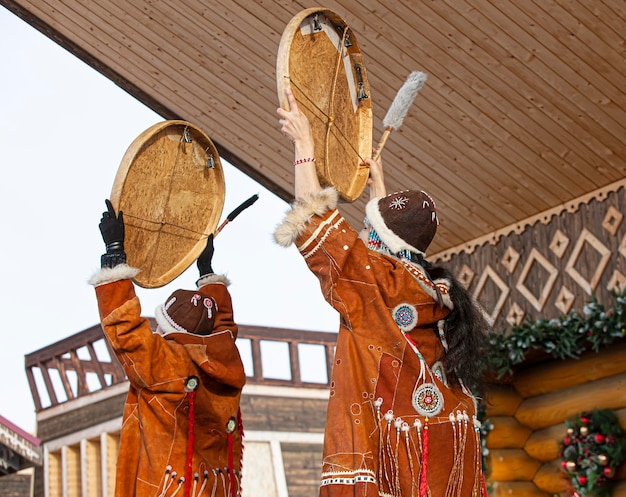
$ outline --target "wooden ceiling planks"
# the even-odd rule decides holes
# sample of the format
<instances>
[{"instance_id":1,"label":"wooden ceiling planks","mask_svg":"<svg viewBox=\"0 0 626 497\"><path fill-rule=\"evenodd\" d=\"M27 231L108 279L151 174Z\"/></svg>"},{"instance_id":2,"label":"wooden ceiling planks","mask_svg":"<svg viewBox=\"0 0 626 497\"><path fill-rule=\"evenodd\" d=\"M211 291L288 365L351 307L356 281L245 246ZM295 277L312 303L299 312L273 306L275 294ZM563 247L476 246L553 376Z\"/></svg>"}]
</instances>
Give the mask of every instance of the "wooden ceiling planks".
<instances>
[{"instance_id":1,"label":"wooden ceiling planks","mask_svg":"<svg viewBox=\"0 0 626 497\"><path fill-rule=\"evenodd\" d=\"M626 127L625 56L626 8L617 1L531 0L502 2L494 0L417 1L329 0L323 6L337 12L349 23L361 47L370 84L374 120L373 143L382 135L382 120L399 87L412 70L423 70L429 77L400 129L392 134L383 156L389 190L420 186L437 199L442 225L430 253L455 249L528 220L620 180L626 175ZM294 14L314 5L304 1L272 0L137 1L109 0L0 0L5 6L93 66L165 117L191 120L209 134L224 157L288 201L293 187L292 148L277 129L275 69L276 55L282 31ZM353 204L343 204L342 211L353 224L361 223L366 195Z\"/></svg>"},{"instance_id":2,"label":"wooden ceiling planks","mask_svg":"<svg viewBox=\"0 0 626 497\"><path fill-rule=\"evenodd\" d=\"M469 114L474 101L481 96L471 95L475 92L473 88L469 88L467 92L463 92L463 88L456 84L454 88L465 98L458 99L458 107L453 107L453 109L458 108L463 108L467 109ZM468 69L458 64L453 64L448 70L443 71L449 74L455 74L456 76L451 84L464 81L470 81L477 76L471 74ZM433 78L431 77L424 91L420 96L416 105L420 106L422 98L429 99L428 87L431 83ZM444 121L448 129L455 123L456 119L451 115L450 118L444 117ZM485 147L479 149L482 154L485 150L489 150L494 147L487 142ZM445 103L437 102L433 105L440 109L446 109ZM467 127L470 133L473 128L478 128L472 123L468 123ZM489 114L494 115L501 114L503 111L495 109ZM441 57L445 56L445 49L441 48ZM488 104L483 100L478 100L478 104ZM429 23L435 23L434 18L429 18ZM471 148L471 141L468 146L466 142L464 148ZM511 112L505 107L504 114ZM528 166L532 171L532 166L529 162ZM433 133L434 136L438 136L438 133ZM506 100L502 103L506 106ZM426 61L423 65L428 65ZM407 128L412 125L407 124ZM524 153L520 154L522 158ZM499 161L505 165L505 162ZM464 140L461 140L462 145ZM528 155L526 151L523 152Z\"/></svg>"},{"instance_id":3,"label":"wooden ceiling planks","mask_svg":"<svg viewBox=\"0 0 626 497\"><path fill-rule=\"evenodd\" d=\"M533 70L533 63L541 64L533 72L541 76L547 84L555 90L558 96L551 110L554 116L554 121L562 125L564 129L560 136L567 145L578 150L583 161L592 160L592 154L584 148L584 144L572 138L576 136L585 136L585 131L594 134L591 129L572 129L576 126L586 127L594 121L599 124L610 126L612 118L603 111L612 108L618 112L623 123L624 111L613 106L608 106L604 109L589 100L588 94L594 91L592 84L597 78L598 72L585 67L576 72L567 62L572 53L569 48L543 30L533 29L532 33L526 33L519 29L513 32L515 39L531 47L527 63L529 68ZM551 105L549 89L544 94L545 102L535 102L546 108ZM533 26L533 19L541 18L540 13L536 10L532 12L536 17L529 17L525 19L528 26ZM528 77L529 70L516 63L517 73ZM610 90L612 85L607 81L599 82L602 88ZM580 111L584 112L590 119L581 119ZM588 75L588 82L577 72L582 72ZM516 20L524 17L521 12L515 15ZM568 63L575 66L576 60L572 58ZM567 18L567 13L560 13L560 18ZM605 98L601 95L597 95L599 101ZM576 166L576 162L569 158L572 165ZM527 7L533 3L528 2L523 5ZM516 58L524 60L521 56Z\"/></svg>"},{"instance_id":4,"label":"wooden ceiling planks","mask_svg":"<svg viewBox=\"0 0 626 497\"><path fill-rule=\"evenodd\" d=\"M479 185L479 190L488 191L496 200L495 204L489 202L488 196L482 196L483 208L487 209L492 212L497 216L498 211L506 209L507 203L502 201L502 197L498 198L498 184L502 190L507 189L506 182L502 182L503 176L498 177L493 173L498 173L498 163L507 165L503 160L497 160L488 164L491 174L475 174L480 169L485 162L485 154L489 155L495 148L493 145L481 146L478 154L474 153L477 149L473 146L473 137L467 141L457 135L464 133L455 132L455 125L458 120L453 114L457 111L457 107L452 107L438 100L433 103L435 109L430 109L426 112L420 112L417 118L418 122L425 115L427 119L431 116L436 117L440 112L436 111L446 110L450 109L450 114L439 119L446 124L437 126L437 121L430 121L436 125L422 126L410 135L413 136L419 136L423 133L423 129L435 130L427 138L433 140L445 133L449 134L444 145L432 147L434 153L450 154L452 149L455 155L453 164L461 177L455 177L456 172L448 173L443 169L442 165L449 161L441 158L437 159L440 165L434 174L444 174L446 181L463 185L465 191L467 188L467 182L475 178L480 182L485 182ZM426 68L426 72L431 72L428 67L428 60L431 52L435 52L432 58L443 58L446 52L445 45L446 42L445 35L432 26L442 22L440 18L438 19L430 15L427 20L429 28L419 31L437 39L438 46L428 48L423 64ZM470 81L473 76L467 72L468 76L466 78L462 71L470 71L459 64L453 64L448 70L438 71L439 72L452 73L456 75L455 82ZM416 102L416 106L420 107L426 103L434 93L436 99L440 92L429 92L433 78L431 77L428 82L426 87L420 94ZM395 17L386 22L391 23L388 29L392 30L401 25L401 19ZM466 99L459 99L459 108L466 108L471 107L471 96ZM475 130L481 128L470 122L466 127L468 137ZM539 199L532 199L533 193L529 193L530 199L525 206L540 205ZM408 135L411 125L408 118L405 125L404 135ZM511 172L506 170L499 170L503 175L510 176ZM420 39L416 46L421 47L428 44L428 40L423 44ZM472 154L475 156L474 160L468 160L465 154ZM522 177L526 175L523 169L515 169L515 172L520 172ZM420 15L428 15L423 11L426 9L420 8ZM471 198L477 199L481 196L474 193ZM449 148L454 141L458 142L455 147ZM511 191L504 193L509 197L512 193ZM445 210L442 214L442 219L445 219ZM511 222L511 218L507 218L505 222ZM441 195L437 194L436 198L441 199ZM517 181L521 182L523 178L517 178ZM388 16L383 16L383 19L388 20ZM468 113L473 112L468 108ZM439 49L439 54L435 51ZM471 170L471 174L466 173Z\"/></svg>"},{"instance_id":5,"label":"wooden ceiling planks","mask_svg":"<svg viewBox=\"0 0 626 497\"><path fill-rule=\"evenodd\" d=\"M496 187L498 179L493 178L493 174L480 177L474 173L481 168L484 160L470 160L465 155L470 154L475 156L473 147L469 147L457 139L456 127L458 110L448 105L438 92L429 91L434 79L431 77L417 99L415 105L418 110L412 109L400 132L404 136L410 137L413 145L421 143L420 150L428 149L434 159L432 169L426 174L410 174L418 183L431 191L430 183L444 182L435 195L440 205L445 205L446 209L441 211L442 224L446 225L446 210L453 203L446 199L448 191L455 185L459 185L458 190L462 200L456 204L468 207L473 212L479 212L485 208L499 216L502 212L505 200ZM389 12L390 6L378 5L377 14L382 13L374 23L380 31L374 38L395 36L394 43L399 46L411 46L410 38L398 39L398 33L410 33L410 28L401 17ZM443 56L446 52L443 48L433 45L431 50L425 51L422 63L414 62L414 67L423 68L431 75L427 62L434 51L433 60L438 59L437 49ZM381 61L389 57L374 45L363 50L367 56L366 63L377 56ZM415 53L418 58L420 47L431 43L427 38L421 39L421 31L413 41L416 47ZM401 175L396 182L394 175L388 175L396 190L406 184L406 175ZM429 26L423 31L441 39L438 43L445 43L445 37ZM473 230L487 230L492 224L479 222ZM398 75L390 81L397 88L405 75ZM473 223L472 216L464 215L465 225L471 228ZM514 219L510 217L505 220L499 219L499 223L509 223ZM445 156L454 154L453 162L446 160ZM433 131L423 138L425 128ZM491 195L481 195L480 192L487 190ZM427 106L430 99L434 99L432 106ZM394 145L398 137L393 135ZM390 93L389 102L395 94ZM391 171L399 169L396 164ZM441 116L442 111L450 114ZM430 124L424 126L424 119ZM438 144L442 139L447 142ZM373 88L379 88L371 82Z\"/></svg>"},{"instance_id":6,"label":"wooden ceiling planks","mask_svg":"<svg viewBox=\"0 0 626 497\"><path fill-rule=\"evenodd\" d=\"M487 53L487 47L483 48L479 44L481 37L477 36L471 50L472 58L466 60L474 64L478 63L482 66L483 70L475 70L475 77L480 78L480 83L486 85L479 90L481 94L488 95L489 100L501 105L490 114L500 121L502 126L506 129L511 129L519 138L522 144L532 144L532 140L537 139L536 150L544 147L549 150L553 150L556 145L549 132L540 128L540 120L536 116L536 109L529 103L534 99L533 91L520 76L507 67L506 60L511 57L505 53ZM540 174L535 168L551 173L552 169L539 161L535 165L524 168L532 174ZM470 26L463 26L463 16L455 16L454 19L458 21L464 30L470 30ZM519 155L523 157L531 157L531 150L520 150ZM500 28L489 40L504 36L504 32ZM545 180L540 182L545 184L556 179L548 176ZM497 72L487 70L491 67L498 68ZM573 181L567 188L575 188ZM539 203L538 208L545 207ZM504 161L505 165L511 161ZM519 129L515 123L519 123Z\"/></svg>"},{"instance_id":7,"label":"wooden ceiling planks","mask_svg":"<svg viewBox=\"0 0 626 497\"><path fill-rule=\"evenodd\" d=\"M123 5L131 15L125 17L126 11L112 2L99 5L94 4L83 14L85 19L94 26L105 26L109 23L118 27L100 35L116 53L123 52L119 39L122 33L127 33L124 37L135 49L126 53L128 58L106 61L118 72L126 66L137 67L148 64L152 69L153 81L135 79L130 82L147 91L153 91L157 99L168 108L174 109L187 108L186 120L202 123L203 128L212 136L216 135L216 129L234 112L242 113L248 108L255 110L259 107L253 103L259 88L250 87L242 93L243 84L236 86L223 82L226 77L238 77L233 73L250 74L242 69L244 59L212 35L205 43L219 50L207 54L217 59L205 64L184 52L178 52L170 40L182 40L189 45L191 40L179 32L182 26L193 26L189 19L178 18L179 23L169 23L176 27L176 31L170 31L153 20L158 19L168 23L178 9L163 7L163 12L147 8L145 14L131 5ZM240 141L240 137L250 137L246 123L237 120L228 130L238 151L250 150L251 145ZM167 67L180 67L176 72L177 78L167 77ZM267 116L263 113L252 126L267 124ZM261 151L268 144L261 142L254 144L253 153ZM276 148L285 146L281 135L276 133ZM204 35L198 27L191 31L200 41ZM219 61L229 60L226 66L229 70L225 71ZM252 121L255 113L247 113L247 119ZM213 82L213 87L203 86L205 81ZM254 64L249 60L246 66L254 69ZM210 72L211 67L218 67L220 71ZM137 24L136 29L131 29L131 23ZM269 157L273 154L268 150L265 155ZM169 117L180 117L178 113ZM233 57L239 58L233 63Z\"/></svg>"}]
</instances>

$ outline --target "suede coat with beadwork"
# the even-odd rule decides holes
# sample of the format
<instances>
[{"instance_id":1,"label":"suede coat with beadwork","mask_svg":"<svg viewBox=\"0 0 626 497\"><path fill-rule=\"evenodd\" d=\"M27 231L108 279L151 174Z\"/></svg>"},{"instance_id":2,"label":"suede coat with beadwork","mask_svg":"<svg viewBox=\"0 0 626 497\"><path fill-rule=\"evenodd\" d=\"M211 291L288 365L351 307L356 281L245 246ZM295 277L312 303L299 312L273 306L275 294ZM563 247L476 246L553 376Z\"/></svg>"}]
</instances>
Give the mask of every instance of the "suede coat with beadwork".
<instances>
[{"instance_id":1,"label":"suede coat with beadwork","mask_svg":"<svg viewBox=\"0 0 626 497\"><path fill-rule=\"evenodd\" d=\"M192 474L187 491L194 496L231 496L231 485L238 496L242 453L242 443L239 404L241 390L245 382L245 373L235 342L238 329L233 319L231 298L225 285L220 283L204 285L197 291L214 298L219 309L212 335L203 336L186 333L170 333L164 337L152 332L149 321L141 316L140 304L131 281L125 279L95 286L101 321L106 336L127 375L130 386L124 410L116 477L116 497L147 497L185 495L185 474ZM190 407L190 392L186 386L188 379L194 376L200 380ZM192 440L191 470L187 470L190 436ZM191 407L194 413L192 434L189 433ZM236 430L229 435L227 427L228 422ZM231 467L235 470L232 475L224 469Z\"/></svg>"},{"instance_id":2,"label":"suede coat with beadwork","mask_svg":"<svg viewBox=\"0 0 626 497\"><path fill-rule=\"evenodd\" d=\"M446 380L445 373L445 337L438 326L449 312L448 281L435 281L444 304L437 304L435 287L420 266L369 250L336 209L337 197L334 189L325 189L313 195L297 201L275 233L275 240L284 247L294 242L311 271L318 277L324 297L340 314L340 326L332 375L325 433L320 496L396 496L467 497L481 495L482 474L479 433L475 400L463 386Z\"/></svg>"}]
</instances>

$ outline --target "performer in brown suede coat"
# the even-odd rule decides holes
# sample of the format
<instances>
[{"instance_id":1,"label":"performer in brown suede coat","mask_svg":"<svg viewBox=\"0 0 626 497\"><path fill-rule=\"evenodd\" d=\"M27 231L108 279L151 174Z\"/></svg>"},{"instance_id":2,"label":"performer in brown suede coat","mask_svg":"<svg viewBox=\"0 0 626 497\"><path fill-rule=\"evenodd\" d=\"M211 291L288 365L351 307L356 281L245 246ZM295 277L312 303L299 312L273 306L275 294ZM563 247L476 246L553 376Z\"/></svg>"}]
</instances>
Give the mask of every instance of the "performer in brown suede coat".
<instances>
[{"instance_id":1,"label":"performer in brown suede coat","mask_svg":"<svg viewBox=\"0 0 626 497\"><path fill-rule=\"evenodd\" d=\"M234 321L231 298L227 289L228 279L212 272L213 240L212 234L197 264L201 275L195 291L177 290L156 310L157 330L153 333L148 319L141 317L141 308L131 280L139 271L127 265L123 246L124 228L122 213L117 216L107 199L108 210L103 215L100 227L108 252L102 256L102 270L90 280L95 287L103 330L127 375L130 385L124 411L116 478L116 497L216 496L233 497L240 495L242 447L242 427L239 408L241 390L245 382L244 368L235 344L238 328Z\"/></svg>"},{"instance_id":2,"label":"performer in brown suede coat","mask_svg":"<svg viewBox=\"0 0 626 497\"><path fill-rule=\"evenodd\" d=\"M408 190L386 196L381 162L369 159L371 199L366 208L366 226L361 234L354 230L337 210L337 192L332 188L321 189L315 168L313 139L307 118L299 110L292 94L287 90L290 110L278 109L283 133L294 142L296 201L275 234L275 241L284 246L295 244L312 272L318 277L324 298L340 313L340 327L332 376L326 426L320 496L374 496L467 497L480 495L483 491L481 452L476 400L470 391L480 386L479 355L486 324L476 305L448 271L433 267L424 260L425 251L435 234L438 223L434 202L424 191Z\"/></svg>"}]
</instances>

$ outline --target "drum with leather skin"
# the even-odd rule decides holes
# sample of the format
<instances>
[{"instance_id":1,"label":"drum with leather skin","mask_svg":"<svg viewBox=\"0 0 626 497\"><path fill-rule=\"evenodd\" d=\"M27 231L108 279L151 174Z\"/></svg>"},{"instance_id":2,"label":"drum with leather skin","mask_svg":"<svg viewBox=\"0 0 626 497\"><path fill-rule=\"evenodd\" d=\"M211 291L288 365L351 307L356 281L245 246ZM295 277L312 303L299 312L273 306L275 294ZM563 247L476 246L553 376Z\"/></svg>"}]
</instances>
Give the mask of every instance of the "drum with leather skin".
<instances>
[{"instance_id":1,"label":"drum with leather skin","mask_svg":"<svg viewBox=\"0 0 626 497\"><path fill-rule=\"evenodd\" d=\"M289 108L284 88L291 87L300 109L308 116L313 132L317 172L322 186L335 186L343 201L352 202L358 199L367 184L368 168L360 166L364 159L372 154L372 100L364 62L355 35L346 22L336 12L323 8L311 8L303 11L292 18L282 34L277 57L277 88L280 105L284 108Z\"/></svg>"},{"instance_id":2,"label":"drum with leather skin","mask_svg":"<svg viewBox=\"0 0 626 497\"><path fill-rule=\"evenodd\" d=\"M154 288L166 285L187 269L198 257L206 245L207 236L215 230L223 210L225 191L224 176L218 153L211 139L200 129L188 122L179 120L170 120L158 123L144 131L133 141L122 159L112 188L111 201L115 209L123 212L126 231L125 247L128 264L141 270L134 280L141 287Z\"/></svg>"}]
</instances>

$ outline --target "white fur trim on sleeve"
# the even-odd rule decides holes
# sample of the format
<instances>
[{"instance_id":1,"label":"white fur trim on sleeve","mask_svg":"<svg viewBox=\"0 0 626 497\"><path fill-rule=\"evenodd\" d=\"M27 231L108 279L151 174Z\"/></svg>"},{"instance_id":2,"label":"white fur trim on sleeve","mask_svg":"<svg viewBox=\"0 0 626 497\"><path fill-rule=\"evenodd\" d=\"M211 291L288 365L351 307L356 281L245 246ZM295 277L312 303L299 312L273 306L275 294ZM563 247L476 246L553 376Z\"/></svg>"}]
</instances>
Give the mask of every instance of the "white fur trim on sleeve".
<instances>
[{"instance_id":1,"label":"white fur trim on sleeve","mask_svg":"<svg viewBox=\"0 0 626 497\"><path fill-rule=\"evenodd\" d=\"M131 267L126 264L120 264L112 268L103 268L92 276L88 281L89 285L97 286L121 280L134 278L140 271L138 268Z\"/></svg>"},{"instance_id":2,"label":"white fur trim on sleeve","mask_svg":"<svg viewBox=\"0 0 626 497\"><path fill-rule=\"evenodd\" d=\"M203 276L197 280L196 285L198 289L208 284L219 283L224 284L227 288L230 284L230 280L224 275L218 274L209 274Z\"/></svg>"},{"instance_id":3,"label":"white fur trim on sleeve","mask_svg":"<svg viewBox=\"0 0 626 497\"><path fill-rule=\"evenodd\" d=\"M274 238L277 244L282 246L287 247L294 243L300 234L304 231L306 226L311 220L314 215L321 215L328 211L336 208L338 200L338 192L332 187L327 187L297 200L292 204L292 208L286 215L282 223L278 225L274 233Z\"/></svg>"}]
</instances>

